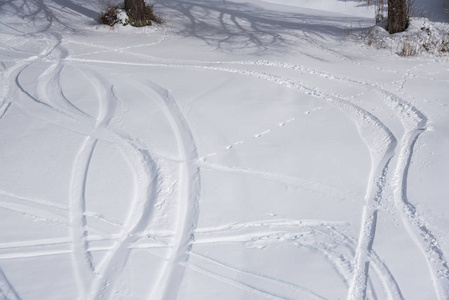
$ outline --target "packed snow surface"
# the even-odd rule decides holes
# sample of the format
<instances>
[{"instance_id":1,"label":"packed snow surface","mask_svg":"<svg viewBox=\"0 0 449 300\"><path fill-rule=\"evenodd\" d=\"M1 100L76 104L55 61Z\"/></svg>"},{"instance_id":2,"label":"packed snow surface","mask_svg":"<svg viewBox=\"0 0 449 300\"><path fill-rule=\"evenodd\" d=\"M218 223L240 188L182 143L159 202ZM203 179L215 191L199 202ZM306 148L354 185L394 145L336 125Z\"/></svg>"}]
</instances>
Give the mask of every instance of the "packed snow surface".
<instances>
[{"instance_id":1,"label":"packed snow surface","mask_svg":"<svg viewBox=\"0 0 449 300\"><path fill-rule=\"evenodd\" d=\"M374 26L374 9L357 0L158 0L154 8L167 21L164 25L139 28L98 25L98 1L70 0L1 0L0 9L0 299L153 299L157 300L268 299L449 299L449 57L434 55L399 57L393 50L373 48L349 37L353 32ZM442 1L415 1L426 9L428 26L446 21Z\"/></svg>"}]
</instances>

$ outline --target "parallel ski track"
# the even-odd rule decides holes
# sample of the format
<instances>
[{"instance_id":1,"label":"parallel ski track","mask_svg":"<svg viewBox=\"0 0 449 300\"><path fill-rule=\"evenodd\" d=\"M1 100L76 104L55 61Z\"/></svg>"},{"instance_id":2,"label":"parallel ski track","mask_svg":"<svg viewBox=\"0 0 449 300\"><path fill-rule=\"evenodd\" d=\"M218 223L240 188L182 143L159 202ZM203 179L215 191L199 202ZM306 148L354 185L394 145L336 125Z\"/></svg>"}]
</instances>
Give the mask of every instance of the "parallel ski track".
<instances>
[{"instance_id":1,"label":"parallel ski track","mask_svg":"<svg viewBox=\"0 0 449 300\"><path fill-rule=\"evenodd\" d=\"M330 198L338 197L340 199L357 199L358 195L357 194L331 187L319 182L312 181L307 179L293 177L287 175L263 171L224 166L205 162L200 162L200 168L209 169L232 174L240 174L257 178L261 178L270 181L289 186L296 187L309 192Z\"/></svg>"},{"instance_id":2,"label":"parallel ski track","mask_svg":"<svg viewBox=\"0 0 449 300\"><path fill-rule=\"evenodd\" d=\"M389 161L393 155L393 150L396 144L396 140L394 136L386 126L378 119L370 113L347 100L337 96L325 93L314 87L309 87L298 81L275 75L248 70L209 65L195 65L172 63L157 63L139 64L82 59L73 59L73 61L106 64L118 64L154 67L160 67L182 69L198 69L230 73L254 77L278 84L287 88L293 89L327 102L335 106L347 115L353 122L357 128L362 139L366 144L372 159L372 168L370 184L367 188L366 197L366 202L363 213L364 218L362 224L360 242L356 252L356 259L357 263L354 272L354 278L349 290L348 299L363 299L366 295L367 284L369 275L369 253L374 240L375 226L375 220L377 216L377 208L386 182L382 179L385 175ZM382 143L380 148L378 147L380 141Z\"/></svg>"},{"instance_id":3,"label":"parallel ski track","mask_svg":"<svg viewBox=\"0 0 449 300\"><path fill-rule=\"evenodd\" d=\"M59 45L59 41L55 42L50 39L46 39L47 47L38 54L19 61L11 67L6 68L2 61L3 70L1 73L1 82L0 80L2 97L0 105L0 119L3 118L7 111L11 106L17 92L16 90L12 91L11 87L17 84L18 88L26 94L28 94L19 83L18 79L22 71L37 61L48 55L50 53ZM21 298L9 281L3 271L0 268L0 294L2 299L13 300L20 300Z\"/></svg>"},{"instance_id":4,"label":"parallel ski track","mask_svg":"<svg viewBox=\"0 0 449 300\"><path fill-rule=\"evenodd\" d=\"M415 207L407 198L407 179L414 146L419 136L426 130L427 122L427 117L419 110L411 104L398 96L384 89L375 83L365 82L343 77L336 76L313 70L313 73L323 77L344 82L354 83L370 87L376 90L382 97L384 101L392 110L403 125L405 132L401 139L400 146L400 150L393 174L394 200L397 210L401 216L402 223L412 239L421 250L428 263L437 298L446 300L449 296L449 269L446 254L439 245L438 241L430 228L432 225L428 223L420 216ZM289 65L280 66L296 69L303 69L305 68Z\"/></svg>"},{"instance_id":5,"label":"parallel ski track","mask_svg":"<svg viewBox=\"0 0 449 300\"><path fill-rule=\"evenodd\" d=\"M124 265L130 250L128 246L135 240L134 233L144 231L151 218L151 203L157 196L157 172L156 164L147 151L139 149L132 141L106 128L109 121L114 114L115 105L106 99L116 99L109 91L97 90L99 99L100 109L99 115L95 117L89 116L78 109L65 99L58 81L63 67L62 63L67 54L61 46L61 40L55 35L57 41L39 55L26 60L22 64L18 64L7 74L6 78L14 78L14 83L26 97L16 97L14 104L21 108L24 112L31 113L41 119L87 136L75 159L72 177L72 185L70 212L70 225L73 240L71 253L74 260L74 270L79 286L81 299L91 298L96 300L100 294L110 294L113 284L121 268L116 268L112 271L112 266L118 261ZM103 261L97 272L93 266L88 248L84 193L89 163L96 144L99 138L119 145L129 158L130 163L136 172L136 177L146 181L138 184L135 198L122 232L122 237ZM31 64L60 50L60 58L40 76L38 81L37 96L28 91L20 82L20 76ZM109 85L99 77L91 76L92 80L96 82L95 86L101 88ZM49 87L57 87L55 95ZM105 289L106 285L111 288Z\"/></svg>"},{"instance_id":6,"label":"parallel ski track","mask_svg":"<svg viewBox=\"0 0 449 300\"><path fill-rule=\"evenodd\" d=\"M30 198L9 193L0 190L0 206L7 209L20 213L27 216L52 223L54 222L69 226L69 208L65 206L43 200ZM104 234L108 234L109 232L122 227L122 225L114 221L90 212L85 212L87 220L97 221L100 225L88 224L88 230L98 233Z\"/></svg>"},{"instance_id":7,"label":"parallel ski track","mask_svg":"<svg viewBox=\"0 0 449 300\"><path fill-rule=\"evenodd\" d=\"M0 297L1 299L10 300L20 300L20 298L15 290L8 280L3 271L0 268Z\"/></svg>"},{"instance_id":8,"label":"parallel ski track","mask_svg":"<svg viewBox=\"0 0 449 300\"><path fill-rule=\"evenodd\" d=\"M178 143L179 153L182 163L179 176L180 180L180 197L178 205L178 213L176 219L174 243L161 274L150 295L150 299L162 299L160 300L176 299L178 292L193 243L195 230L199 214L199 201L201 188L200 171L198 165L199 158L197 149L192 132L183 114L172 95L165 89L153 82L148 82L148 86L141 86L142 89L149 89L159 95L159 103L164 111L174 131Z\"/></svg>"},{"instance_id":9,"label":"parallel ski track","mask_svg":"<svg viewBox=\"0 0 449 300\"><path fill-rule=\"evenodd\" d=\"M118 145L134 171L136 180L135 187L135 193L132 204L122 228L121 236L111 251L100 263L97 271L98 275L95 278L90 289L88 298L93 299L97 299L101 297L109 298L114 289L114 285L118 277L125 266L131 250L130 245L138 239L141 232L145 231L152 218L153 211L152 207L158 197L159 187L159 179L160 175L156 162L148 151L132 143L132 141L119 136L115 136L115 144ZM108 86L103 83L98 86Z\"/></svg>"},{"instance_id":10,"label":"parallel ski track","mask_svg":"<svg viewBox=\"0 0 449 300\"><path fill-rule=\"evenodd\" d=\"M114 285L121 271L125 267L127 259L132 248L131 244L140 238L140 233L146 230L152 218L152 206L157 196L159 188L158 183L159 172L156 163L147 150L141 149L139 145L127 137L116 133L106 128L109 121L113 116L113 112L108 112L103 108L114 109L115 105L111 103L106 103L106 99L115 99L114 92L103 89L110 85L97 74L86 75L97 89L98 98L100 102L100 111L94 125L85 114L72 105L65 105L65 109L71 109L73 113L78 114L76 119L81 123L88 121L87 128L92 128L79 152L79 156L85 157L79 161L75 161L75 168L81 165L81 172L74 168L74 173L78 179L71 181L77 196L73 197L76 210L71 210L71 219L77 223L70 226L79 233L75 238L73 255L75 259L74 267L77 272L77 277L85 280L80 285L81 299L98 299L99 296L109 298L114 289ZM84 194L89 162L92 156L94 147L99 139L119 146L135 172L135 178L139 180L136 184L136 192L133 203L123 227L121 237L115 241L115 245L100 263L96 271L91 265L89 249L86 237L87 231L85 216L85 205ZM41 252L40 255L49 255L49 252ZM93 278L87 273L93 273ZM70 128L70 123L65 127ZM83 264L89 266L83 268ZM85 142L89 143L88 148ZM81 249L76 252L76 248Z\"/></svg>"},{"instance_id":11,"label":"parallel ski track","mask_svg":"<svg viewBox=\"0 0 449 300\"><path fill-rule=\"evenodd\" d=\"M313 221L278 220L274 221L258 221L247 223L230 224L226 226L214 228L203 228L197 232L195 244L242 243L249 247L254 246L278 244L306 247L323 254L325 258L338 267L343 258L346 262L350 261L350 252L343 252L337 251L336 245L343 245L341 249L349 247L337 236L337 240L332 239L334 227L344 225L338 222ZM266 295L270 295L266 288L271 285L276 291L277 295L284 299L295 299L299 296L314 299L323 299L315 294L297 285L263 275L237 269L231 266L227 266L225 271L220 263L213 264L218 266L218 270L210 269L208 262L204 267L204 260L194 263L197 267L209 269L208 274L212 274L212 277L224 276L230 280L229 275L222 274L231 271L252 281L243 285L260 292L264 290ZM2 246L6 250L11 250L8 255L0 256L4 259L23 257L32 257L46 255L54 255L71 253L68 247L70 239L52 239L32 242L12 243ZM144 240L140 240L145 244L130 246L134 249L144 249L160 247L159 243L147 245ZM341 265L344 270L344 280L347 281L351 275L351 264ZM111 250L113 245L104 247L91 246L90 251ZM103 240L101 236L95 237L91 236L90 241ZM326 249L322 248L324 240L327 245ZM115 239L119 239L121 235L116 235ZM318 237L322 242L316 242ZM240 288L241 284L234 282Z\"/></svg>"},{"instance_id":12,"label":"parallel ski track","mask_svg":"<svg viewBox=\"0 0 449 300\"><path fill-rule=\"evenodd\" d=\"M228 62L224 63L216 62L200 62L204 65L189 65L182 61L173 62L165 59L163 63L133 64L143 66L189 69L201 69L232 73L255 77L303 92L333 104L347 114L355 123L372 156L373 165L370 183L367 190L366 204L364 209L362 227L356 254L354 277L348 298L353 299L362 299L366 294L366 281L368 277L368 261L373 260L372 247L375 231L376 207L382 197L382 192L385 186L385 175L389 172L388 163L392 157L392 150L396 140L389 131L377 118L350 102L337 96L324 93L315 88L307 87L299 82L273 75L259 72L223 67L215 67L214 64L235 64L246 65L257 64L261 65L295 69L309 74L349 83L354 83L371 87L378 91L400 119L406 131L401 140L400 151L394 172L394 178L393 182L395 203L404 225L428 261L438 299L446 299L449 295L449 270L445 254L440 247L436 238L430 229L431 225L424 221L407 197L407 177L414 145L418 137L425 129L427 118L418 110L404 100L374 84L337 76L301 67L266 61L258 62ZM188 235L193 233L196 224L185 222L178 222L182 233L176 240L177 245L168 265L173 269L166 273L174 275L173 271L188 260L188 252L192 244L192 237ZM44 110L52 109L59 113L64 113L64 109L56 109L50 105L35 98L20 85L19 77L22 71L34 61L46 55L45 52L40 55L26 60L16 65L13 70L9 70L9 75L16 73L15 80L18 87L34 101L39 104L45 106ZM379 156L382 150L375 148L363 133L366 126L383 134L388 138L383 139L383 154ZM198 191L197 196L199 196L199 174L199 169L192 163L186 177L189 185ZM188 127L183 127L186 123L176 106L170 111L176 115L173 119L192 136ZM175 297L181 278L165 280L165 288L174 287L176 292L164 295ZM195 216L198 212L196 199L193 209L185 208L180 208L180 214ZM190 152L187 160L192 162L198 159L195 146L191 139L182 145L195 148L193 156ZM108 63L131 65L130 63L110 62L66 58L65 60L84 62ZM390 293L391 298L402 299L400 291L394 295ZM10 104L3 104L4 109L2 117ZM197 185L192 184L192 179L198 177ZM108 139L117 140L107 133ZM378 271L385 274L385 267ZM129 244L121 240L120 245ZM168 104L176 103L171 99ZM95 126L87 125L88 129ZM153 89L159 89L153 85ZM395 282L389 284L394 286Z\"/></svg>"},{"instance_id":13,"label":"parallel ski track","mask_svg":"<svg viewBox=\"0 0 449 300\"><path fill-rule=\"evenodd\" d=\"M263 245L284 244L288 246L297 246L306 247L321 254L334 266L344 282L348 285L352 276L353 266L351 258L356 249L356 242L345 236L339 228L344 229L348 224L337 222L332 222L316 220L269 220L244 223L228 224L220 227L204 228L197 229L194 244L202 245L207 244L234 243L242 243L250 247L259 247ZM7 252L0 255L0 259L19 258L66 254L71 252L69 246L72 240L67 239L57 239L41 240L17 243L0 244L0 253ZM388 293L392 295L400 295L400 291L390 272L374 251L370 251L372 262L376 271L382 279ZM298 294L307 295L308 291L294 284L280 281L262 274L256 274L246 271L247 276L258 278L263 277L278 289L283 289L282 295L287 299L295 299ZM120 239L120 233L106 238L99 236L89 236L89 251L110 251L114 247L110 242L116 241ZM148 242L147 235L140 233L138 242L131 245L130 248L142 250L162 247L169 248L174 245L165 245L158 242ZM91 242L109 242L103 245L94 246ZM227 269L233 269L238 273L242 271L227 265ZM313 293L307 296L312 299L317 295ZM257 288L258 284L252 283L252 288ZM196 266L202 267L201 263L197 261ZM403 299L394 296L390 299ZM208 273L214 274L211 268ZM316 242L318 237L322 242ZM158 239L167 237L159 236ZM152 236L157 237L153 232Z\"/></svg>"}]
</instances>

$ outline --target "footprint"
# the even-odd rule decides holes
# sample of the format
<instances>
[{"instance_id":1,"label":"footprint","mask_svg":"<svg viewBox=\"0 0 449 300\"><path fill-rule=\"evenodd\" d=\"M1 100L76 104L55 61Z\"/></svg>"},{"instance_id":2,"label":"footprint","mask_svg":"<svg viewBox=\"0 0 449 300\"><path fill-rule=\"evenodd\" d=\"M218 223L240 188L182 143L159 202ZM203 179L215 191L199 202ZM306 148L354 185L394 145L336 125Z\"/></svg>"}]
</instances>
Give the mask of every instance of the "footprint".
<instances>
[{"instance_id":1,"label":"footprint","mask_svg":"<svg viewBox=\"0 0 449 300\"><path fill-rule=\"evenodd\" d=\"M205 162L208 158L218 155L218 153L213 153L209 154L205 156L199 158L200 163L201 162Z\"/></svg>"},{"instance_id":2,"label":"footprint","mask_svg":"<svg viewBox=\"0 0 449 300\"><path fill-rule=\"evenodd\" d=\"M258 138L272 131L270 130L270 129L263 132L259 133L253 136L256 138Z\"/></svg>"}]
</instances>

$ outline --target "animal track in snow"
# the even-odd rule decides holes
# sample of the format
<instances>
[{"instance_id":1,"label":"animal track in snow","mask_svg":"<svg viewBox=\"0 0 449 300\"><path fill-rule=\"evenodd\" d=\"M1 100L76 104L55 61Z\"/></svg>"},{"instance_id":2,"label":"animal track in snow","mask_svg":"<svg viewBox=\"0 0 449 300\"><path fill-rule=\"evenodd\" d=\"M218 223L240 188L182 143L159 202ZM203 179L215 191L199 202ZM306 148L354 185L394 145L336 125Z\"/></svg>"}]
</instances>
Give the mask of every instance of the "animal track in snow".
<instances>
[{"instance_id":1,"label":"animal track in snow","mask_svg":"<svg viewBox=\"0 0 449 300\"><path fill-rule=\"evenodd\" d=\"M220 152L215 152L199 158L200 162L205 162L209 159L208 158L225 154L227 150L228 151L234 149L234 147L242 144L245 143L245 140L241 140L228 145L223 149L226 151ZM252 138L257 139L258 139L268 134L273 131L276 127L272 127L274 128L268 129L266 130L252 135ZM297 119L295 118L291 118L287 120L279 123L278 122L278 127L283 127L290 123L295 121ZM321 107L318 107L314 109L313 108L312 112L322 109ZM305 111L304 114L308 115L311 111ZM246 139L247 142L250 139Z\"/></svg>"}]
</instances>

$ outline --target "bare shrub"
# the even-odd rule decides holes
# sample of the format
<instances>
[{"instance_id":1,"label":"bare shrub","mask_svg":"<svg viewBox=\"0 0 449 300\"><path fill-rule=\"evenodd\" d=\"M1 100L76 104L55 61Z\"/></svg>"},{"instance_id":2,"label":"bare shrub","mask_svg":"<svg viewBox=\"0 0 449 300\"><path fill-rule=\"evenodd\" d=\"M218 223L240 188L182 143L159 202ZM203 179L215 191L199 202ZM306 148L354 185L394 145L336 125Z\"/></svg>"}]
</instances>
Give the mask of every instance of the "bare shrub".
<instances>
[{"instance_id":1,"label":"bare shrub","mask_svg":"<svg viewBox=\"0 0 449 300\"><path fill-rule=\"evenodd\" d=\"M416 56L418 53L417 48L407 41L406 40L403 44L401 49L396 53L400 56Z\"/></svg>"},{"instance_id":2,"label":"bare shrub","mask_svg":"<svg viewBox=\"0 0 449 300\"><path fill-rule=\"evenodd\" d=\"M442 54L449 54L449 40L443 40L441 46L440 50L438 51Z\"/></svg>"},{"instance_id":3,"label":"bare shrub","mask_svg":"<svg viewBox=\"0 0 449 300\"><path fill-rule=\"evenodd\" d=\"M154 12L154 6L152 3L151 5L147 5L145 8L145 13L146 19L156 23L159 24L164 24L165 22L161 17Z\"/></svg>"},{"instance_id":4,"label":"bare shrub","mask_svg":"<svg viewBox=\"0 0 449 300\"><path fill-rule=\"evenodd\" d=\"M383 38L376 36L375 32L368 32L363 35L362 34L362 38L368 46L371 46L376 48L377 49L384 49L388 48L388 43Z\"/></svg>"},{"instance_id":5,"label":"bare shrub","mask_svg":"<svg viewBox=\"0 0 449 300\"><path fill-rule=\"evenodd\" d=\"M376 9L376 13L375 18L376 24L377 24L385 20L384 12L386 11L386 5L385 1L387 0L377 0L376 5L375 3Z\"/></svg>"},{"instance_id":6,"label":"bare shrub","mask_svg":"<svg viewBox=\"0 0 449 300\"><path fill-rule=\"evenodd\" d=\"M104 1L100 1L100 5L102 6L102 9L99 16L100 23L111 26L111 27L115 25L118 21L119 6L115 4L113 4L109 1L105 2Z\"/></svg>"}]
</instances>

